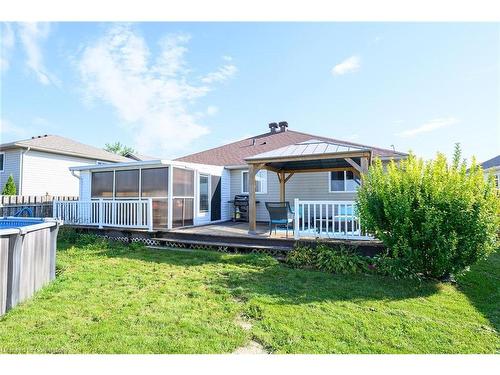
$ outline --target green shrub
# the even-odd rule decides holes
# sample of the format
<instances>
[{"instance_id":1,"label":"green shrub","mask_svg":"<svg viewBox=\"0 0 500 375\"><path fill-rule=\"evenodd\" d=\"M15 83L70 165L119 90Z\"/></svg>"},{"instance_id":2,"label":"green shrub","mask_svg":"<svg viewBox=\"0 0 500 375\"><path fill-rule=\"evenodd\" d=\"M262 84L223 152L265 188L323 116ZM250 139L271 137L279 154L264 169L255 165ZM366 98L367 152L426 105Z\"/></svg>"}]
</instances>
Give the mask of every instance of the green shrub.
<instances>
[{"instance_id":1,"label":"green shrub","mask_svg":"<svg viewBox=\"0 0 500 375\"><path fill-rule=\"evenodd\" d=\"M326 244L319 244L315 247L305 246L297 246L288 254L285 261L290 266L294 268L316 269L327 272L339 274L374 274L384 276L388 276L399 279L408 278L418 278L419 276L414 272L406 261L401 259L388 257L386 254L373 257L365 256L356 253L355 249L344 246L334 246Z\"/></svg>"},{"instance_id":2,"label":"green shrub","mask_svg":"<svg viewBox=\"0 0 500 375\"><path fill-rule=\"evenodd\" d=\"M316 268L316 255L313 248L306 246L296 246L292 251L287 254L286 261L287 264L294 268Z\"/></svg>"},{"instance_id":3,"label":"green shrub","mask_svg":"<svg viewBox=\"0 0 500 375\"><path fill-rule=\"evenodd\" d=\"M75 228L65 226L61 226L58 233L58 240L61 241L65 242L69 244L75 244L77 240L80 235L75 229Z\"/></svg>"},{"instance_id":4,"label":"green shrub","mask_svg":"<svg viewBox=\"0 0 500 375\"><path fill-rule=\"evenodd\" d=\"M3 188L2 193L2 195L15 195L17 194L17 190L12 173L8 178L6 183Z\"/></svg>"},{"instance_id":5,"label":"green shrub","mask_svg":"<svg viewBox=\"0 0 500 375\"><path fill-rule=\"evenodd\" d=\"M500 200L492 179L485 180L482 169L476 165L474 159L468 171L465 161L460 162L461 154L457 144L453 163L448 163L444 155L438 154L436 159L425 162L411 154L408 158L397 163L391 161L385 169L380 160L377 159L363 178L363 183L358 192L358 208L363 228L384 242L390 252L390 258L402 260L413 273L420 273L427 277L443 278L461 272L477 261L488 256L498 245L498 234L500 222Z\"/></svg>"},{"instance_id":6,"label":"green shrub","mask_svg":"<svg viewBox=\"0 0 500 375\"><path fill-rule=\"evenodd\" d=\"M352 274L368 272L370 263L369 257L362 256L357 254L353 251L344 246L340 246L337 248L330 247L322 244L316 247L315 252L316 261L315 262L317 268L328 272L344 274Z\"/></svg>"}]
</instances>

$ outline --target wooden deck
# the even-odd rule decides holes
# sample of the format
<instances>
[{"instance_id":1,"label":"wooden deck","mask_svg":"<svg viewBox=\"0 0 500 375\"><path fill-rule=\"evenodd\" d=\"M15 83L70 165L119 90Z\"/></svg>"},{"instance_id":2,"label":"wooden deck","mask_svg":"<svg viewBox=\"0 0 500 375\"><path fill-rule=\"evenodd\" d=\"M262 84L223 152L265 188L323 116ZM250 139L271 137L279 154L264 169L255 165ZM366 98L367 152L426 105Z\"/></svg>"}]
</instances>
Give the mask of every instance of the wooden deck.
<instances>
[{"instance_id":1,"label":"wooden deck","mask_svg":"<svg viewBox=\"0 0 500 375\"><path fill-rule=\"evenodd\" d=\"M256 234L248 234L248 223L244 222L223 222L225 223L210 224L202 226L179 228L168 231L163 231L157 232L155 239L169 246L178 242L182 246L187 245L197 246L201 245L223 249L245 249L250 250L269 249L269 250L282 253L291 250L297 242L305 244L310 243L316 243L316 237L302 237L297 241L294 238L292 229L288 231L288 238L284 229L279 229L269 234L269 227L265 224L257 224ZM336 239L323 239L320 241L336 244L344 244L348 246L354 246L366 255L372 255L384 248L380 241L376 240Z\"/></svg>"},{"instance_id":2,"label":"wooden deck","mask_svg":"<svg viewBox=\"0 0 500 375\"><path fill-rule=\"evenodd\" d=\"M292 229L288 231L288 238L284 229L279 229L270 235L268 224L257 224L256 234L248 234L248 222L224 222L215 224L209 224L202 226L178 228L170 230L156 228L152 233L142 229L105 228L99 229L94 227L74 226L77 228L118 240L130 242L138 240L154 246L160 245L171 248L208 249L219 251L234 252L264 252L275 256L282 257L294 247L297 243L315 246L317 239L313 237L302 237L297 242L294 238ZM373 255L380 252L383 248L382 242L375 240L337 239L322 239L318 241L339 245L343 244L350 247L354 247L361 253L367 255Z\"/></svg>"},{"instance_id":3,"label":"wooden deck","mask_svg":"<svg viewBox=\"0 0 500 375\"><path fill-rule=\"evenodd\" d=\"M180 228L171 230L170 232L179 233L188 233L194 235L207 235L225 237L243 237L250 238L273 239L287 239L293 241L293 229L288 229L288 238L286 235L286 231L283 229L278 229L275 234L274 229L271 235L269 233L269 226L265 224L257 224L256 234L248 234L249 223L245 222L222 222L224 223L210 224L202 226Z\"/></svg>"}]
</instances>

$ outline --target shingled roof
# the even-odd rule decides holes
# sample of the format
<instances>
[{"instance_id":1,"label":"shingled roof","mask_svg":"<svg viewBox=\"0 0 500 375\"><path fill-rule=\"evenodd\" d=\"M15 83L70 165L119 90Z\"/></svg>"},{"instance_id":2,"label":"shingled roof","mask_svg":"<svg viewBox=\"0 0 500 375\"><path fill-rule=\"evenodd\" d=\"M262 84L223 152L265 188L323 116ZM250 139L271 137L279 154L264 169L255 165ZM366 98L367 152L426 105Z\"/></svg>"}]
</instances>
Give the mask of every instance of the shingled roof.
<instances>
[{"instance_id":1,"label":"shingled roof","mask_svg":"<svg viewBox=\"0 0 500 375\"><path fill-rule=\"evenodd\" d=\"M499 167L500 165L500 155L498 155L480 164L483 169L488 169L494 167Z\"/></svg>"},{"instance_id":2,"label":"shingled roof","mask_svg":"<svg viewBox=\"0 0 500 375\"><path fill-rule=\"evenodd\" d=\"M207 164L222 166L237 166L246 164L245 159L246 158L292 145L312 140L316 140L330 142L347 147L351 147L369 149L376 155L380 157L404 157L408 154L401 152L344 141L336 139L309 134L291 130L274 132L269 132L211 149L174 159L180 161Z\"/></svg>"},{"instance_id":3,"label":"shingled roof","mask_svg":"<svg viewBox=\"0 0 500 375\"><path fill-rule=\"evenodd\" d=\"M102 149L98 148L75 141L71 139L55 135L43 135L24 140L7 143L0 145L0 150L4 150L14 148L29 148L33 150L66 155L97 160L113 162L126 162L132 160L125 157L111 153Z\"/></svg>"}]
</instances>

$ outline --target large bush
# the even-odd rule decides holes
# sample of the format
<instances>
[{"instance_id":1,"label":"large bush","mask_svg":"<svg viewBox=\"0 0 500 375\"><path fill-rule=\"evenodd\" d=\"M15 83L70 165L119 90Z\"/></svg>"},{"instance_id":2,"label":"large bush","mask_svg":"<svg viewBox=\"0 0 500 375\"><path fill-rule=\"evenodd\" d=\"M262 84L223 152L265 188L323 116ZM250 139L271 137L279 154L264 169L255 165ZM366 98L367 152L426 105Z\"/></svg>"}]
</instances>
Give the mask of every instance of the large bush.
<instances>
[{"instance_id":1,"label":"large bush","mask_svg":"<svg viewBox=\"0 0 500 375\"><path fill-rule=\"evenodd\" d=\"M425 162L411 154L406 160L389 163L386 167L377 159L363 178L363 183L358 193L358 208L363 228L384 242L390 251L389 257L406 261L413 271L429 277L441 278L461 272L480 259L484 258L498 247L498 238L500 211L500 201L492 178L485 180L482 169L476 165L474 159L468 171L465 161L461 161L460 149L457 145L453 161L449 163L444 155L438 154L436 159Z\"/></svg>"}]
</instances>

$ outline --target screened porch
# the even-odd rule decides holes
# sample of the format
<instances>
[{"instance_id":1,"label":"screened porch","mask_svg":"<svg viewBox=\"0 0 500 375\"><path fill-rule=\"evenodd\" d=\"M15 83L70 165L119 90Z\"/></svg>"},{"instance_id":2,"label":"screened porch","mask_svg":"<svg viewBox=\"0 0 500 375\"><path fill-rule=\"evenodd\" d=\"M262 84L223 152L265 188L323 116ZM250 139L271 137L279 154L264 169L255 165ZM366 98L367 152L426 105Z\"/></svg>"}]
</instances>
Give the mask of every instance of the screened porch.
<instances>
[{"instance_id":1,"label":"screened porch","mask_svg":"<svg viewBox=\"0 0 500 375\"><path fill-rule=\"evenodd\" d=\"M81 195L80 200L71 202L59 201L54 201L54 217L64 220L66 224L105 227L130 228L153 230L158 229L169 229L194 225L196 212L202 212L208 209L207 204L210 200L209 191L207 187L209 175L197 173L195 169L178 164L158 161L145 163L129 163L83 167L77 167L72 170L80 172L81 186Z\"/></svg>"}]
</instances>

